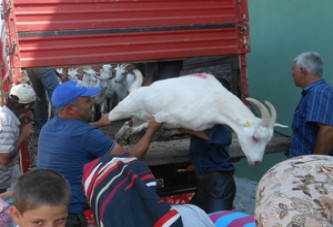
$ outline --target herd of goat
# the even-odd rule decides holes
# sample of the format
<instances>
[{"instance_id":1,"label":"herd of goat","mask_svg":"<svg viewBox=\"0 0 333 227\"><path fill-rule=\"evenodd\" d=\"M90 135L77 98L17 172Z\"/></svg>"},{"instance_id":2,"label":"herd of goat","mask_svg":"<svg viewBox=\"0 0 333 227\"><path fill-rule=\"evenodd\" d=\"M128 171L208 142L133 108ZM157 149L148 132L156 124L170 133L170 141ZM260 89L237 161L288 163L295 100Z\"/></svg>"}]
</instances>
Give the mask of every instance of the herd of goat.
<instances>
[{"instance_id":1,"label":"herd of goat","mask_svg":"<svg viewBox=\"0 0 333 227\"><path fill-rule=\"evenodd\" d=\"M109 112L113 107L117 105L119 101L123 100L131 91L141 86L143 82L143 77L140 71L136 69L133 65L129 64L122 64L114 65L110 64L106 64L99 67L87 66L76 68L59 69L57 70L60 74L65 75L66 79L71 80L77 81L83 85L87 87L95 87L99 86L102 88L102 92L98 95L94 97L95 104L93 114L93 120L97 120L100 114Z\"/></svg>"}]
</instances>

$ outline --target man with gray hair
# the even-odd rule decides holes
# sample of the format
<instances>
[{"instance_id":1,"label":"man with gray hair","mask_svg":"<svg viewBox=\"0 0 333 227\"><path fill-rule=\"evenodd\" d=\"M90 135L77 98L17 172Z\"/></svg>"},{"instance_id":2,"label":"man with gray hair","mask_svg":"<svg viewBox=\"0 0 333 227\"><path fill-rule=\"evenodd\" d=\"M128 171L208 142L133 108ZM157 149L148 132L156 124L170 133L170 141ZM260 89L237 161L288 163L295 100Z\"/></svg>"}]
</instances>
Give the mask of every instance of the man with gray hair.
<instances>
[{"instance_id":1,"label":"man with gray hair","mask_svg":"<svg viewBox=\"0 0 333 227\"><path fill-rule=\"evenodd\" d=\"M293 62L293 78L295 85L303 89L302 93L302 97L295 111L292 126L292 137L290 151L290 157L312 154L318 154L333 155L333 88L326 83L322 76L323 72L323 62L319 54L315 52L304 52L296 57Z\"/></svg>"}]
</instances>

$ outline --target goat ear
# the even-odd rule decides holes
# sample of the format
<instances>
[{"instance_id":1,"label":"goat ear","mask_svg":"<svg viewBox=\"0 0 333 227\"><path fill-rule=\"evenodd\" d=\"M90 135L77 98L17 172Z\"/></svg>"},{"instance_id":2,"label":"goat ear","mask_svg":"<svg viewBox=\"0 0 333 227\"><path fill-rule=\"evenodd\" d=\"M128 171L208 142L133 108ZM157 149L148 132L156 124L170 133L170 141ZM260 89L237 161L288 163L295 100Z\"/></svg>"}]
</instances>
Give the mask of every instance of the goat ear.
<instances>
[{"instance_id":1,"label":"goat ear","mask_svg":"<svg viewBox=\"0 0 333 227\"><path fill-rule=\"evenodd\" d=\"M284 125L279 123L275 123L274 126L275 127L279 127L286 128L290 127L288 125Z\"/></svg>"}]
</instances>

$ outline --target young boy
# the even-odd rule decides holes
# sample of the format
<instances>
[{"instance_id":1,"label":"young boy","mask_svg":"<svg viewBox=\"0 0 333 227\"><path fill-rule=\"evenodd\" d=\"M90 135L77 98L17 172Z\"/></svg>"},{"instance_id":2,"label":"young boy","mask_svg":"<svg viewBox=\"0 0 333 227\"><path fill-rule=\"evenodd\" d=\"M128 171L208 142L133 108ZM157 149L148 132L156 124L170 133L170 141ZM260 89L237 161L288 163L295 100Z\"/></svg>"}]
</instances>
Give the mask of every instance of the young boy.
<instances>
[{"instance_id":1,"label":"young boy","mask_svg":"<svg viewBox=\"0 0 333 227\"><path fill-rule=\"evenodd\" d=\"M45 226L65 227L66 223L71 195L69 185L65 178L60 174L52 170L42 169L36 169L28 172L20 177L13 191L14 204L9 208L12 218L19 227L36 226L40 227Z\"/></svg>"}]
</instances>

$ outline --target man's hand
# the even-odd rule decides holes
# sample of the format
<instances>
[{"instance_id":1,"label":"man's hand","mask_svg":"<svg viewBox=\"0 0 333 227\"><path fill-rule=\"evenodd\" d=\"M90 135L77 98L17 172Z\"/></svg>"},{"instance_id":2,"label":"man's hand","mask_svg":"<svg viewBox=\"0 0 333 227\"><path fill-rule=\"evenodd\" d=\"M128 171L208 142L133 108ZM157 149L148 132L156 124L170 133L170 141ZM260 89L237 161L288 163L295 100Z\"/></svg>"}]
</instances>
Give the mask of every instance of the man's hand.
<instances>
[{"instance_id":1,"label":"man's hand","mask_svg":"<svg viewBox=\"0 0 333 227\"><path fill-rule=\"evenodd\" d=\"M20 137L24 140L29 137L33 132L34 134L34 126L30 123L28 124L23 125L20 131Z\"/></svg>"},{"instance_id":2,"label":"man's hand","mask_svg":"<svg viewBox=\"0 0 333 227\"><path fill-rule=\"evenodd\" d=\"M33 123L34 119L34 116L32 111L30 110L25 113L20 115L19 118L19 119L22 124L25 123Z\"/></svg>"},{"instance_id":3,"label":"man's hand","mask_svg":"<svg viewBox=\"0 0 333 227\"><path fill-rule=\"evenodd\" d=\"M162 127L162 124L155 121L154 117L150 117L148 120L148 125L144 135L143 136L137 143L131 146L128 150L128 151L131 155L140 159L142 159L146 153L152 140L155 133L158 130Z\"/></svg>"},{"instance_id":4,"label":"man's hand","mask_svg":"<svg viewBox=\"0 0 333 227\"><path fill-rule=\"evenodd\" d=\"M111 124L111 121L109 121L108 116L110 114L106 113L104 115L103 113L101 117L98 121L94 122L93 122L90 124L96 127L101 127L106 126Z\"/></svg>"},{"instance_id":5,"label":"man's hand","mask_svg":"<svg viewBox=\"0 0 333 227\"><path fill-rule=\"evenodd\" d=\"M156 132L158 130L162 127L162 124L155 121L154 117L152 115L148 120L148 126L147 130L151 130L152 132Z\"/></svg>"},{"instance_id":6,"label":"man's hand","mask_svg":"<svg viewBox=\"0 0 333 227\"><path fill-rule=\"evenodd\" d=\"M11 191L7 191L5 192L0 194L0 198L4 200L6 200L12 197L13 196L13 192Z\"/></svg>"}]
</instances>

